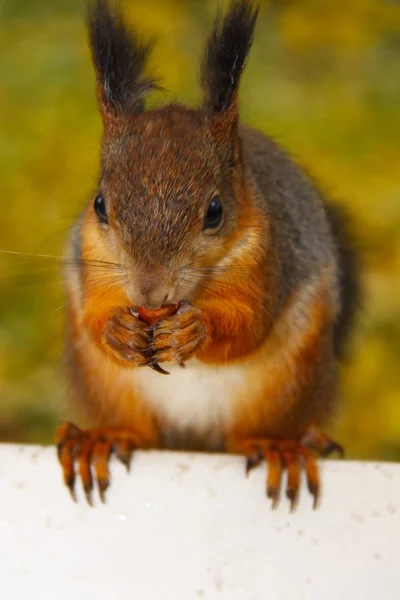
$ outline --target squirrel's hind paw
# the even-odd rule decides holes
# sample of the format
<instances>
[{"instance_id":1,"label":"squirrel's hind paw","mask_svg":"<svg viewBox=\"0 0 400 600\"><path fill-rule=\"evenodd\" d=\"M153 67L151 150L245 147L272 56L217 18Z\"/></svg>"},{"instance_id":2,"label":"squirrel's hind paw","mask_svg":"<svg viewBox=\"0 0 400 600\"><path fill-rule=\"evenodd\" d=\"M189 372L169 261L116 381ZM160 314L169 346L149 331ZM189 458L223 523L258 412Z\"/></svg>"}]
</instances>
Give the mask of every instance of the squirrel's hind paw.
<instances>
[{"instance_id":1,"label":"squirrel's hind paw","mask_svg":"<svg viewBox=\"0 0 400 600\"><path fill-rule=\"evenodd\" d=\"M110 485L109 462L112 453L129 469L132 453L136 446L135 445L133 433L125 430L115 429L82 430L70 422L63 422L59 427L56 434L58 456L62 469L64 482L70 491L72 498L76 501L75 485L77 473L81 480L87 501L92 506L92 495L95 479L99 492L100 499L105 503L105 492ZM93 478L92 469L95 474Z\"/></svg>"},{"instance_id":2,"label":"squirrel's hind paw","mask_svg":"<svg viewBox=\"0 0 400 600\"><path fill-rule=\"evenodd\" d=\"M287 469L287 478L286 495L290 502L290 511L295 509L298 499L301 476L301 470L304 469L306 476L308 489L313 497L313 508L317 508L320 489L320 483L317 463L312 450L321 455L325 456L334 451L343 456L344 452L342 447L327 436L316 427L310 427L300 442L286 439L254 438L243 439L232 444L231 451L244 453L246 457L246 470L247 474L264 460L268 465L267 486L267 495L272 501L272 508L276 507L279 501L283 469Z\"/></svg>"}]
</instances>

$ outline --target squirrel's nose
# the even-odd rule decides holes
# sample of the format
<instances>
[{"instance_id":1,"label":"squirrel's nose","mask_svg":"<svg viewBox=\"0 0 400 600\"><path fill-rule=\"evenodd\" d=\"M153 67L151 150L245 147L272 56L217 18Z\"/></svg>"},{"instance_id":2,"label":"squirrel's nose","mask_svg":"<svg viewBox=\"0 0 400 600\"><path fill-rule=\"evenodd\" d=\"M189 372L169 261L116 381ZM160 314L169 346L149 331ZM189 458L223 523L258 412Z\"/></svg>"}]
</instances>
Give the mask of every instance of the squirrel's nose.
<instances>
[{"instance_id":1,"label":"squirrel's nose","mask_svg":"<svg viewBox=\"0 0 400 600\"><path fill-rule=\"evenodd\" d=\"M149 299L144 299L144 301L138 304L149 310L158 310L164 305L167 303L167 295L165 295L162 301L157 298L153 299L151 296Z\"/></svg>"},{"instance_id":2,"label":"squirrel's nose","mask_svg":"<svg viewBox=\"0 0 400 600\"><path fill-rule=\"evenodd\" d=\"M164 283L162 277L157 273L148 272L141 274L138 283L138 288L135 300L137 305L153 310L158 309L166 303L168 297L168 293L165 289Z\"/></svg>"}]
</instances>

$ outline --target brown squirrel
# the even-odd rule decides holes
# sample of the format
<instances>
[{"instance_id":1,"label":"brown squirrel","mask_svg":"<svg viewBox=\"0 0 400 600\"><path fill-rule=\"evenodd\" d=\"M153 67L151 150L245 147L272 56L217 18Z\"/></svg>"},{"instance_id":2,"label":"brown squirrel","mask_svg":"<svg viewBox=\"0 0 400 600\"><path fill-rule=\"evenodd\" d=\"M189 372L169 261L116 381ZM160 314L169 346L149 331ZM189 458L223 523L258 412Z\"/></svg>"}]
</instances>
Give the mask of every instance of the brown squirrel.
<instances>
[{"instance_id":1,"label":"brown squirrel","mask_svg":"<svg viewBox=\"0 0 400 600\"><path fill-rule=\"evenodd\" d=\"M93 487L92 466L102 499L109 484L108 462L112 452L128 466L132 450L153 448L222 451L245 454L248 471L265 459L268 464L267 495L277 504L283 468L288 469L287 495L293 507L298 496L300 469L304 467L315 505L320 487L315 452L323 455L343 449L320 430L331 415L336 395L337 366L353 320L357 287L354 257L348 246L340 213L326 202L310 180L271 138L239 123L238 92L240 79L251 44L259 8L252 0L232 2L224 18L217 18L207 43L201 68L204 104L195 110L175 103L151 110L144 110L145 95L159 86L143 74L149 50L127 27L121 15L104 0L97 0L89 10L89 36L97 79L97 94L104 125L98 192L73 229L67 273L68 311L67 349L70 381L74 397L99 427L88 431L64 421L57 433L58 453L66 483L74 497L75 467L90 503Z\"/></svg>"}]
</instances>

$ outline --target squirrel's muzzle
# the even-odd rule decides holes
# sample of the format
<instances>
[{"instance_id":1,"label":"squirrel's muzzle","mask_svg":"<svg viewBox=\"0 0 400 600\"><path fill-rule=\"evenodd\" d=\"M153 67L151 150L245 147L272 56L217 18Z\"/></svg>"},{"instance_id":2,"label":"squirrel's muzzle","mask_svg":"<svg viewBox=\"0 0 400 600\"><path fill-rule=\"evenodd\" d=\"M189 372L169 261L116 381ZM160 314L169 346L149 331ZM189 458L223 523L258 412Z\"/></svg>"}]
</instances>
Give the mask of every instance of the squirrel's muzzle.
<instances>
[{"instance_id":1,"label":"squirrel's muzzle","mask_svg":"<svg viewBox=\"0 0 400 600\"><path fill-rule=\"evenodd\" d=\"M159 309L166 304L173 303L174 299L170 296L172 291L170 285L168 285L167 277L159 271L147 270L139 272L135 278L135 282L133 290L133 297L134 303L138 306L142 306L148 309L155 310Z\"/></svg>"}]
</instances>

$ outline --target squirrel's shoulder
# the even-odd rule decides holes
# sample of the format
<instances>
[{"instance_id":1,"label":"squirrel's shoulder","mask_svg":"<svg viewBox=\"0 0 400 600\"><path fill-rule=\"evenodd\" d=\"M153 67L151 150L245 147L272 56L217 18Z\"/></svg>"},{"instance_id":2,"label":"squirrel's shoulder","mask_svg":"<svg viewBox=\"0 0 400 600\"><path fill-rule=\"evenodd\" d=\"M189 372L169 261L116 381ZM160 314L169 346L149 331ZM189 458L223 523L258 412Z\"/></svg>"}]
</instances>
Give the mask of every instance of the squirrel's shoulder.
<instances>
[{"instance_id":1,"label":"squirrel's shoulder","mask_svg":"<svg viewBox=\"0 0 400 600\"><path fill-rule=\"evenodd\" d=\"M240 136L243 149L243 153L247 167L254 178L263 196L267 196L272 203L275 199L287 207L300 209L306 214L310 212L319 213L320 220L324 220L324 210L319 210L327 203L321 192L308 174L286 149L269 136L256 129L245 125L240 125Z\"/></svg>"},{"instance_id":2,"label":"squirrel's shoulder","mask_svg":"<svg viewBox=\"0 0 400 600\"><path fill-rule=\"evenodd\" d=\"M300 166L286 150L270 137L257 130L245 125L240 125L240 135L244 158L249 175L255 182L259 202L269 219L274 243L282 248L280 254L295 270L304 271L303 276L307 277L309 273L314 274L317 266L325 266L335 262L335 245L326 208L327 202L323 195L306 171Z\"/></svg>"}]
</instances>

